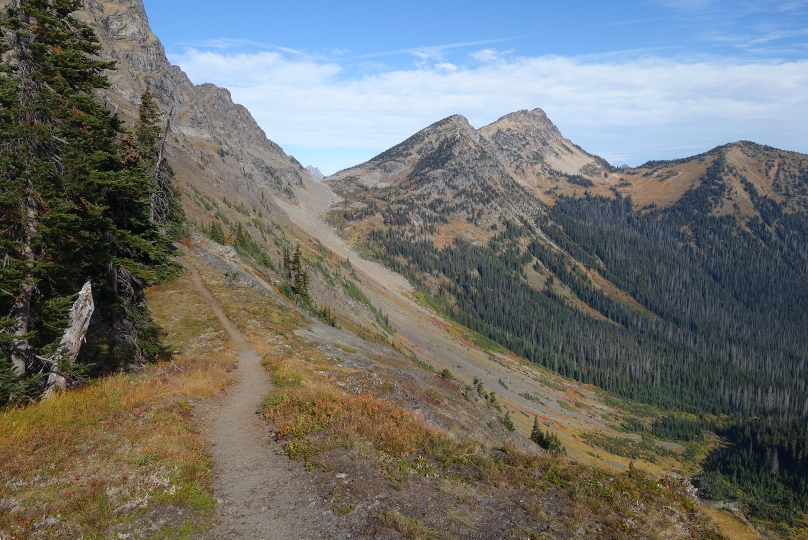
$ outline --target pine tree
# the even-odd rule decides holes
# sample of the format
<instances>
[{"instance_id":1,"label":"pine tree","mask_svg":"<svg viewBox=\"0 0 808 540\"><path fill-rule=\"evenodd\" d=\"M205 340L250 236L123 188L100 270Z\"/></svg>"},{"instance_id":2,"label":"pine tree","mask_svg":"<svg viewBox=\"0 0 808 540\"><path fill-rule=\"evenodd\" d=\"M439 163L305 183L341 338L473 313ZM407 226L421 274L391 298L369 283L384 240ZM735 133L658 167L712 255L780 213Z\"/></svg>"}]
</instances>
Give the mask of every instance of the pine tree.
<instances>
[{"instance_id":1,"label":"pine tree","mask_svg":"<svg viewBox=\"0 0 808 540\"><path fill-rule=\"evenodd\" d=\"M221 225L218 221L213 221L206 231L209 237L214 241L223 245L227 243L227 239L223 229Z\"/></svg>"},{"instance_id":2,"label":"pine tree","mask_svg":"<svg viewBox=\"0 0 808 540\"><path fill-rule=\"evenodd\" d=\"M288 281L292 281L292 271L290 253L288 247L283 247L282 252L283 268L283 272L285 277Z\"/></svg>"},{"instance_id":3,"label":"pine tree","mask_svg":"<svg viewBox=\"0 0 808 540\"><path fill-rule=\"evenodd\" d=\"M503 419L503 424L507 430L511 432L515 431L516 428L510 415L510 411L507 411Z\"/></svg>"},{"instance_id":4,"label":"pine tree","mask_svg":"<svg viewBox=\"0 0 808 540\"><path fill-rule=\"evenodd\" d=\"M181 235L185 217L180 201L180 194L173 181L174 172L164 157L165 141L170 126L168 120L164 121L157 100L157 95L150 91L146 91L141 96L138 119L135 125L134 138L128 137L124 139L124 144L130 141L134 144L134 152L140 162L139 164L152 178L154 185L151 195L151 220L162 225L173 238Z\"/></svg>"},{"instance_id":5,"label":"pine tree","mask_svg":"<svg viewBox=\"0 0 808 540\"><path fill-rule=\"evenodd\" d=\"M539 445L540 446L544 447L545 441L544 434L539 426L538 418L534 416L534 422L530 436L530 440Z\"/></svg>"},{"instance_id":6,"label":"pine tree","mask_svg":"<svg viewBox=\"0 0 808 540\"><path fill-rule=\"evenodd\" d=\"M293 276L297 276L301 270L301 255L300 248L299 244L297 244L294 252L291 259L290 266L290 271Z\"/></svg>"},{"instance_id":7,"label":"pine tree","mask_svg":"<svg viewBox=\"0 0 808 540\"><path fill-rule=\"evenodd\" d=\"M530 438L532 441L541 447L551 452L559 454L566 454L566 450L557 435L550 432L545 432L539 427L538 418L534 416L534 422Z\"/></svg>"},{"instance_id":8,"label":"pine tree","mask_svg":"<svg viewBox=\"0 0 808 540\"><path fill-rule=\"evenodd\" d=\"M143 287L176 270L167 253L168 239L150 218L154 180L142 165L129 163L121 154L121 121L94 100L93 92L109 84L103 73L115 64L96 59L101 47L92 29L70 15L83 6L80 0L15 0L0 19L4 55L0 80L0 165L4 171L0 179L0 289L0 313L10 315L0 321L0 378L6 379L9 368L21 382L35 380L34 374L48 371L52 367L42 360L55 352L73 299L85 281L91 280L96 308L82 353L85 362L102 360L109 367L123 363L138 363L159 352L159 334L145 306Z\"/></svg>"}]
</instances>

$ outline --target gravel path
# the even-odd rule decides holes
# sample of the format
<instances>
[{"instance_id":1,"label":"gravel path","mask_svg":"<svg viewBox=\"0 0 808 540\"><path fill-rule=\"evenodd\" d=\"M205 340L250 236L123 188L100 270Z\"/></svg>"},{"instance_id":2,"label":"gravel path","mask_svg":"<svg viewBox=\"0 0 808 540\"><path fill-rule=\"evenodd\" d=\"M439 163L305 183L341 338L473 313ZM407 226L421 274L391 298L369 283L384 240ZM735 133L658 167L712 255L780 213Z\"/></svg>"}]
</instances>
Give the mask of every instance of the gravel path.
<instances>
[{"instance_id":1,"label":"gravel path","mask_svg":"<svg viewBox=\"0 0 808 540\"><path fill-rule=\"evenodd\" d=\"M298 464L279 454L280 445L274 442L269 426L255 413L261 401L272 388L269 377L258 356L244 336L226 316L220 305L204 285L198 270L186 260L180 260L190 273L195 286L217 316L239 350L235 380L220 397L209 401L199 410L200 426L211 442L215 474L213 487L217 503L218 523L206 538L218 540L263 539L336 538L335 517L320 498L314 494L311 475L302 471Z\"/></svg>"}]
</instances>

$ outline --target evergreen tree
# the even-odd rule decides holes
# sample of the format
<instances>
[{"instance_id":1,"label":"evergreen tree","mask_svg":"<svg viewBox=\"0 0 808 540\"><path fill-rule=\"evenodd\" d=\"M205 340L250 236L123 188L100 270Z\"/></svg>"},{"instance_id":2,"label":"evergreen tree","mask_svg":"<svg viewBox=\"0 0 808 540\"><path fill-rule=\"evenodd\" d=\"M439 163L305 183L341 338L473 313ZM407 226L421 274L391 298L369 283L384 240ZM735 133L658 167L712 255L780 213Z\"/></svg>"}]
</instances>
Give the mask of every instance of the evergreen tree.
<instances>
[{"instance_id":1,"label":"evergreen tree","mask_svg":"<svg viewBox=\"0 0 808 540\"><path fill-rule=\"evenodd\" d=\"M82 355L83 363L104 361L100 368L141 362L159 352L159 335L146 307L142 288L176 269L167 254L168 239L151 218L151 198L156 188L153 176L141 164L131 163L121 155L121 121L94 100L93 92L109 84L103 73L115 64L96 59L101 47L92 29L70 15L83 6L80 0L15 0L0 19L4 56L0 73L0 165L4 171L0 179L0 289L0 313L8 316L0 320L0 385L7 388L8 371L12 369L19 385L37 379L32 375L48 371L51 366L42 360L54 352L67 320L67 312L82 284L89 279L93 285L96 308ZM16 397L7 393L0 396L3 401Z\"/></svg>"},{"instance_id":2,"label":"evergreen tree","mask_svg":"<svg viewBox=\"0 0 808 540\"><path fill-rule=\"evenodd\" d=\"M515 431L516 428L510 415L510 411L507 411L503 419L503 424L507 430L511 432Z\"/></svg>"},{"instance_id":3,"label":"evergreen tree","mask_svg":"<svg viewBox=\"0 0 808 540\"><path fill-rule=\"evenodd\" d=\"M538 418L534 416L534 422L530 436L530 440L539 445L542 446L542 442L544 441L544 435L542 431L539 426Z\"/></svg>"},{"instance_id":4,"label":"evergreen tree","mask_svg":"<svg viewBox=\"0 0 808 540\"><path fill-rule=\"evenodd\" d=\"M227 239L223 229L221 225L218 221L214 221L206 230L209 237L214 241L223 245L227 244Z\"/></svg>"},{"instance_id":5,"label":"evergreen tree","mask_svg":"<svg viewBox=\"0 0 808 540\"><path fill-rule=\"evenodd\" d=\"M557 435L550 432L545 432L539 427L538 418L534 416L534 422L530 438L532 441L541 447L551 452L559 454L566 454L566 450Z\"/></svg>"},{"instance_id":6,"label":"evergreen tree","mask_svg":"<svg viewBox=\"0 0 808 540\"><path fill-rule=\"evenodd\" d=\"M291 255L288 248L284 247L282 252L283 264L283 273L287 281L284 287L288 288L290 293L299 297L303 304L308 305L311 301L308 290L309 288L309 278L308 274L302 267L302 258L299 243Z\"/></svg>"},{"instance_id":7,"label":"evergreen tree","mask_svg":"<svg viewBox=\"0 0 808 540\"><path fill-rule=\"evenodd\" d=\"M283 247L282 251L283 271L284 276L288 281L292 281L292 270L290 253L288 247Z\"/></svg>"},{"instance_id":8,"label":"evergreen tree","mask_svg":"<svg viewBox=\"0 0 808 540\"><path fill-rule=\"evenodd\" d=\"M157 95L150 91L145 91L141 97L138 119L135 125L134 138L130 136L124 139L125 146L130 146L128 153L125 147L125 157L136 155L140 165L152 178L154 185L151 195L151 220L162 225L171 237L177 238L181 233L185 218L180 201L180 194L173 181L174 172L164 157L165 140L169 126L168 120L164 122L157 100Z\"/></svg>"}]
</instances>

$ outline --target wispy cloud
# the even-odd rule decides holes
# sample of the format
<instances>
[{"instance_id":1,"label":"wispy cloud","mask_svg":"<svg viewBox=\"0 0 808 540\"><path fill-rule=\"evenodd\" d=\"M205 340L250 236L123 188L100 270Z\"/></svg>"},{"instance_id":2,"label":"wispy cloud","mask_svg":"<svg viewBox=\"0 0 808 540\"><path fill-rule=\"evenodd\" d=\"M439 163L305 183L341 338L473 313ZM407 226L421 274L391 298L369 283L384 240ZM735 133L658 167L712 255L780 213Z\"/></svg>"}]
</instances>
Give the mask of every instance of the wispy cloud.
<instances>
[{"instance_id":1,"label":"wispy cloud","mask_svg":"<svg viewBox=\"0 0 808 540\"><path fill-rule=\"evenodd\" d=\"M186 48L224 50L231 49L254 49L275 50L296 55L304 55L304 52L294 49L247 39L221 38L213 38L215 39L202 40L187 42L177 44Z\"/></svg>"},{"instance_id":2,"label":"wispy cloud","mask_svg":"<svg viewBox=\"0 0 808 540\"><path fill-rule=\"evenodd\" d=\"M371 53L349 57L346 59L364 59L409 54L422 58L427 57L432 57L441 58L443 52L454 49L474 47L512 41L521 38L517 37L510 37L494 39L464 42L431 46L416 47L391 51Z\"/></svg>"},{"instance_id":3,"label":"wispy cloud","mask_svg":"<svg viewBox=\"0 0 808 540\"><path fill-rule=\"evenodd\" d=\"M273 141L306 154L303 158L329 173L353 163L340 162L335 149L342 149L355 160L359 148L369 153L367 157L398 142L431 123L452 114L463 114L478 127L518 109L542 107L568 137L585 148L615 161L634 163L649 159L681 156L734 140L747 139L808 153L808 92L808 61L771 62L740 62L714 58L691 62L660 57L513 57L486 46L466 54L467 62L435 60L409 68L357 74L346 72L341 63L271 50L230 55L226 50L202 51L194 49L172 57L196 83L211 82L230 88L235 100L247 106Z\"/></svg>"},{"instance_id":4,"label":"wispy cloud","mask_svg":"<svg viewBox=\"0 0 808 540\"><path fill-rule=\"evenodd\" d=\"M677 21L678 26L692 30L695 45L709 45L734 49L734 54L749 54L761 57L793 57L799 55L804 45L803 38L808 35L808 0L741 0L731 3L712 0L649 0L667 9L668 14Z\"/></svg>"}]
</instances>

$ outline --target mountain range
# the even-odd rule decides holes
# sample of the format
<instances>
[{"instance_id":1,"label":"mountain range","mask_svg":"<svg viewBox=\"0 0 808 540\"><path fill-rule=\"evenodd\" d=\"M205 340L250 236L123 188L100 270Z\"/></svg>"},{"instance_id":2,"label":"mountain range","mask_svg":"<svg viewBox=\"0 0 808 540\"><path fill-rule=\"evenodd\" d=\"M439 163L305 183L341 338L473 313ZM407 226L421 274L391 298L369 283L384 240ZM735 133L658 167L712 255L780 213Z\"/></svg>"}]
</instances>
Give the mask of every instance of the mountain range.
<instances>
[{"instance_id":1,"label":"mountain range","mask_svg":"<svg viewBox=\"0 0 808 540\"><path fill-rule=\"evenodd\" d=\"M99 29L105 53L119 63L105 98L125 118L133 118L140 91L153 89L171 120L168 150L191 222L201 229L212 219L231 227L256 210L283 215L347 257L356 250L405 275L443 314L522 356L562 374L636 400L697 415L728 415L790 426L807 413L808 394L804 384L808 343L804 306L808 301L808 219L808 156L745 142L730 143L693 157L617 169L566 139L541 109L513 113L477 130L461 115L441 120L361 165L337 173L322 183L265 135L245 108L232 103L228 91L209 84L193 86L179 69L168 64L159 41L151 34L139 0L111 3L88 2L88 13ZM800 469L808 443L801 435L779 459L785 468ZM310 223L318 213L340 232L341 239L326 242L323 226ZM320 293L317 298L340 313L345 303ZM759 446L762 453L784 436L779 434Z\"/></svg>"},{"instance_id":2,"label":"mountain range","mask_svg":"<svg viewBox=\"0 0 808 540\"><path fill-rule=\"evenodd\" d=\"M188 218L189 237L180 248L226 287L262 292L312 326L307 338L321 348L305 362L322 357L342 362L333 371L356 369L367 379L339 383L346 393L379 395L405 407L428 426L471 435L498 453L492 464L510 460L498 442L513 430L527 437L541 423L577 463L632 475L638 469L670 479L681 473L699 475L701 495L722 501L731 497L766 536L799 529L799 513L808 511L808 430L808 332L808 156L744 141L729 143L693 157L617 168L566 139L541 109L517 111L477 130L459 114L438 121L368 161L325 178L316 167L305 167L268 138L245 107L234 104L228 91L211 84L195 85L173 64L149 26L142 0L86 1L78 17L96 28L104 57L118 63L97 98L132 127L144 91L154 91L166 122L165 150ZM639 508L615 521L610 505L599 507L591 530L577 527L583 516L568 519L579 489L547 472L540 511L523 507L520 495L478 511L500 518L516 511L543 517L559 538L607 530L617 539L631 533ZM664 517L669 537L688 537L708 531L694 512L658 508L651 513ZM427 537L434 529L409 529L393 506L375 515L376 533ZM390 460L384 474L409 497L420 489L408 480L421 465ZM473 511L455 518L451 529L457 537L472 537L485 520ZM356 464L372 453L355 440L347 440ZM325 457L307 460L307 467L334 476ZM483 500L451 484L456 501ZM446 467L478 467L468 455ZM595 472L583 491L611 477ZM339 485L329 497L341 501L347 494ZM286 330L272 329L271 340L283 341ZM350 501L338 507L355 517ZM436 490L449 490L448 475Z\"/></svg>"}]
</instances>

